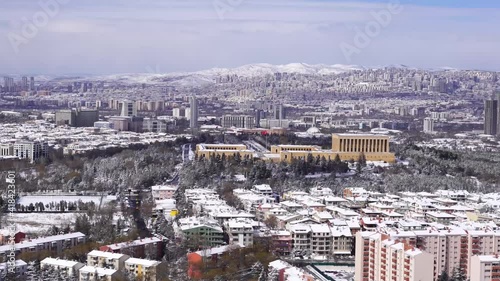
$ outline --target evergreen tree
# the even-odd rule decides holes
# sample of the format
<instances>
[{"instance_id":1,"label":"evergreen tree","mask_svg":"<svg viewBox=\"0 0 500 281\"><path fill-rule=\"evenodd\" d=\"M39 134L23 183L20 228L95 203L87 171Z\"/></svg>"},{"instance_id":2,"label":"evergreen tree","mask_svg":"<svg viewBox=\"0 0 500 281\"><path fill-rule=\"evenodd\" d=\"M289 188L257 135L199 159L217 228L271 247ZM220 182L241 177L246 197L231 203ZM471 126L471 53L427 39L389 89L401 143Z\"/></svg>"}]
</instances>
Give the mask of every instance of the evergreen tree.
<instances>
[{"instance_id":1,"label":"evergreen tree","mask_svg":"<svg viewBox=\"0 0 500 281\"><path fill-rule=\"evenodd\" d=\"M439 276L438 281L449 281L449 277L447 272L445 271L443 271Z\"/></svg>"}]
</instances>

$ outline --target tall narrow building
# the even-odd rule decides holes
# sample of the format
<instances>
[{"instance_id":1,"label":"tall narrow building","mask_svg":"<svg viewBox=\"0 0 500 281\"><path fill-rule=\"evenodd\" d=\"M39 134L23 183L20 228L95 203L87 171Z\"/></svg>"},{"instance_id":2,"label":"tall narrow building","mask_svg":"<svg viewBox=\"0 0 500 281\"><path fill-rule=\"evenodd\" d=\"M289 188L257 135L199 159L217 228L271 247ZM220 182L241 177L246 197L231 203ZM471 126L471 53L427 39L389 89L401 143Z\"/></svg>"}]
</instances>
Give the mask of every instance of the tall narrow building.
<instances>
[{"instance_id":1,"label":"tall narrow building","mask_svg":"<svg viewBox=\"0 0 500 281\"><path fill-rule=\"evenodd\" d=\"M30 91L34 91L35 89L35 81L34 77L30 77L30 81L29 88Z\"/></svg>"},{"instance_id":2,"label":"tall narrow building","mask_svg":"<svg viewBox=\"0 0 500 281\"><path fill-rule=\"evenodd\" d=\"M484 126L484 133L488 135L495 135L497 134L498 120L498 110L499 112L498 104L498 100L490 99L489 100L485 100L484 111L484 119L485 117Z\"/></svg>"},{"instance_id":3,"label":"tall narrow building","mask_svg":"<svg viewBox=\"0 0 500 281\"><path fill-rule=\"evenodd\" d=\"M493 96L493 100L494 98L497 102L497 107L496 116L497 120L496 121L496 131L497 135L500 135L500 90L497 90Z\"/></svg>"},{"instance_id":4,"label":"tall narrow building","mask_svg":"<svg viewBox=\"0 0 500 281\"><path fill-rule=\"evenodd\" d=\"M423 128L424 133L433 133L434 131L434 121L433 119L428 117L424 119Z\"/></svg>"},{"instance_id":5,"label":"tall narrow building","mask_svg":"<svg viewBox=\"0 0 500 281\"><path fill-rule=\"evenodd\" d=\"M197 128L198 126L198 102L196 98L194 96L190 98L190 128L193 129Z\"/></svg>"}]
</instances>

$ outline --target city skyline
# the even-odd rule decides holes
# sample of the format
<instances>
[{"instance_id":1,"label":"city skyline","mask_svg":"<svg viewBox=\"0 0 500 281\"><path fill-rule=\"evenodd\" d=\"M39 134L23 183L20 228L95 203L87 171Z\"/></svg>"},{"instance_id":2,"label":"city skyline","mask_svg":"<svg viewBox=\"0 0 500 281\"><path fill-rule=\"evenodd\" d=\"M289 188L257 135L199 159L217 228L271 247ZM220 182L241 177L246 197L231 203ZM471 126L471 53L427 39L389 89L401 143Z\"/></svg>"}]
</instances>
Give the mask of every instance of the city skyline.
<instances>
[{"instance_id":1,"label":"city skyline","mask_svg":"<svg viewBox=\"0 0 500 281\"><path fill-rule=\"evenodd\" d=\"M44 11L40 5L31 1L3 1L0 5L0 45L1 73L76 74L149 73L161 73L195 71L217 67L229 68L256 63L284 64L298 62L313 64L352 64L370 67L399 64L420 68L451 67L461 69L499 70L500 59L495 53L500 47L500 31L490 28L500 23L495 16L500 9L500 5L491 1L440 1L436 3L429 1L400 1L401 9L390 15L390 20L380 22L381 28L370 37L367 44L356 45L354 41L358 30L362 30L374 20L374 14L386 13L390 2L370 1L249 1L145 1L123 1L118 4L93 1L80 2L59 0L56 12L49 14L47 24L37 26L33 36L19 38L27 22L31 22L34 16ZM342 47L347 45L356 47L356 52L348 56Z\"/></svg>"}]
</instances>

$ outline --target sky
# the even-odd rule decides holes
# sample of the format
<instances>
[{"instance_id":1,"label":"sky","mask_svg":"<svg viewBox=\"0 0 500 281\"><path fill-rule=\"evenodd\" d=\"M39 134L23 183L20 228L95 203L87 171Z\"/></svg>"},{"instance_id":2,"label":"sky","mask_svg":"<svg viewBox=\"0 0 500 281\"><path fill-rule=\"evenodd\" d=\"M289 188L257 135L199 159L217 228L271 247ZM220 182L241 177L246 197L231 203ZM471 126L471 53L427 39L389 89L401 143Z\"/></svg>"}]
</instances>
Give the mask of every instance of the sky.
<instances>
[{"instance_id":1,"label":"sky","mask_svg":"<svg viewBox=\"0 0 500 281\"><path fill-rule=\"evenodd\" d=\"M372 67L399 64L424 68L452 67L462 69L500 70L500 0L415 0L385 1L363 0L358 1L314 0L0 0L0 74L97 74L193 71L217 67L234 67L254 63L286 64L299 62L313 64L351 64Z\"/></svg>"}]
</instances>

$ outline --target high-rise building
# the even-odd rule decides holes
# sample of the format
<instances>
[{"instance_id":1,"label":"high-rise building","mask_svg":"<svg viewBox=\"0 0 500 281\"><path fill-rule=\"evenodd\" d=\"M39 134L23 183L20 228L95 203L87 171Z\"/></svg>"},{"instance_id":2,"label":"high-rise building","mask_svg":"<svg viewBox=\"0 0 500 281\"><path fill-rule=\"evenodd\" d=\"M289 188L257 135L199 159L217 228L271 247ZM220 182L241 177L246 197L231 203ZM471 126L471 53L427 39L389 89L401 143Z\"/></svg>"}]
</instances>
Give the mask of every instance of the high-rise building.
<instances>
[{"instance_id":1,"label":"high-rise building","mask_svg":"<svg viewBox=\"0 0 500 281\"><path fill-rule=\"evenodd\" d=\"M430 281L434 280L434 272L433 255L421 250L401 239L395 239L386 234L363 232L357 232L356 243L355 281L383 281L387 280L402 281L421 281L426 280Z\"/></svg>"},{"instance_id":2,"label":"high-rise building","mask_svg":"<svg viewBox=\"0 0 500 281\"><path fill-rule=\"evenodd\" d=\"M34 91L35 89L35 81L34 77L30 77L30 82L29 89L30 91Z\"/></svg>"},{"instance_id":3,"label":"high-rise building","mask_svg":"<svg viewBox=\"0 0 500 281\"><path fill-rule=\"evenodd\" d=\"M130 101L123 101L119 103L120 116L126 116L130 117L137 116L137 109L136 102Z\"/></svg>"},{"instance_id":4,"label":"high-rise building","mask_svg":"<svg viewBox=\"0 0 500 281\"><path fill-rule=\"evenodd\" d=\"M274 118L280 120L282 120L286 118L286 108L282 105L284 104L278 104L274 106Z\"/></svg>"},{"instance_id":5,"label":"high-rise building","mask_svg":"<svg viewBox=\"0 0 500 281\"><path fill-rule=\"evenodd\" d=\"M262 117L263 110L259 109L256 109L255 112L255 127L260 128L260 121Z\"/></svg>"},{"instance_id":6,"label":"high-rise building","mask_svg":"<svg viewBox=\"0 0 500 281\"><path fill-rule=\"evenodd\" d=\"M497 115L497 120L496 125L497 123L497 128L496 130L497 134L500 134L500 90L497 90L494 95L494 98L497 102L497 112L496 117Z\"/></svg>"},{"instance_id":7,"label":"high-rise building","mask_svg":"<svg viewBox=\"0 0 500 281\"><path fill-rule=\"evenodd\" d=\"M190 128L193 129L198 127L198 102L196 98L196 97L192 96L190 100Z\"/></svg>"},{"instance_id":8,"label":"high-rise building","mask_svg":"<svg viewBox=\"0 0 500 281\"><path fill-rule=\"evenodd\" d=\"M22 82L21 87L23 91L29 90L28 89L28 79L25 75L23 78L22 76Z\"/></svg>"},{"instance_id":9,"label":"high-rise building","mask_svg":"<svg viewBox=\"0 0 500 281\"><path fill-rule=\"evenodd\" d=\"M498 100L495 100L491 99L489 100L485 100L484 111L484 119L485 117L484 126L484 133L488 135L496 135L498 131L497 132L498 122L498 110L499 112L498 104Z\"/></svg>"},{"instance_id":10,"label":"high-rise building","mask_svg":"<svg viewBox=\"0 0 500 281\"><path fill-rule=\"evenodd\" d=\"M423 128L424 133L433 133L434 131L434 121L433 119L428 117L424 119Z\"/></svg>"},{"instance_id":11,"label":"high-rise building","mask_svg":"<svg viewBox=\"0 0 500 281\"><path fill-rule=\"evenodd\" d=\"M14 90L14 79L10 77L4 77L4 92L13 92Z\"/></svg>"}]
</instances>

